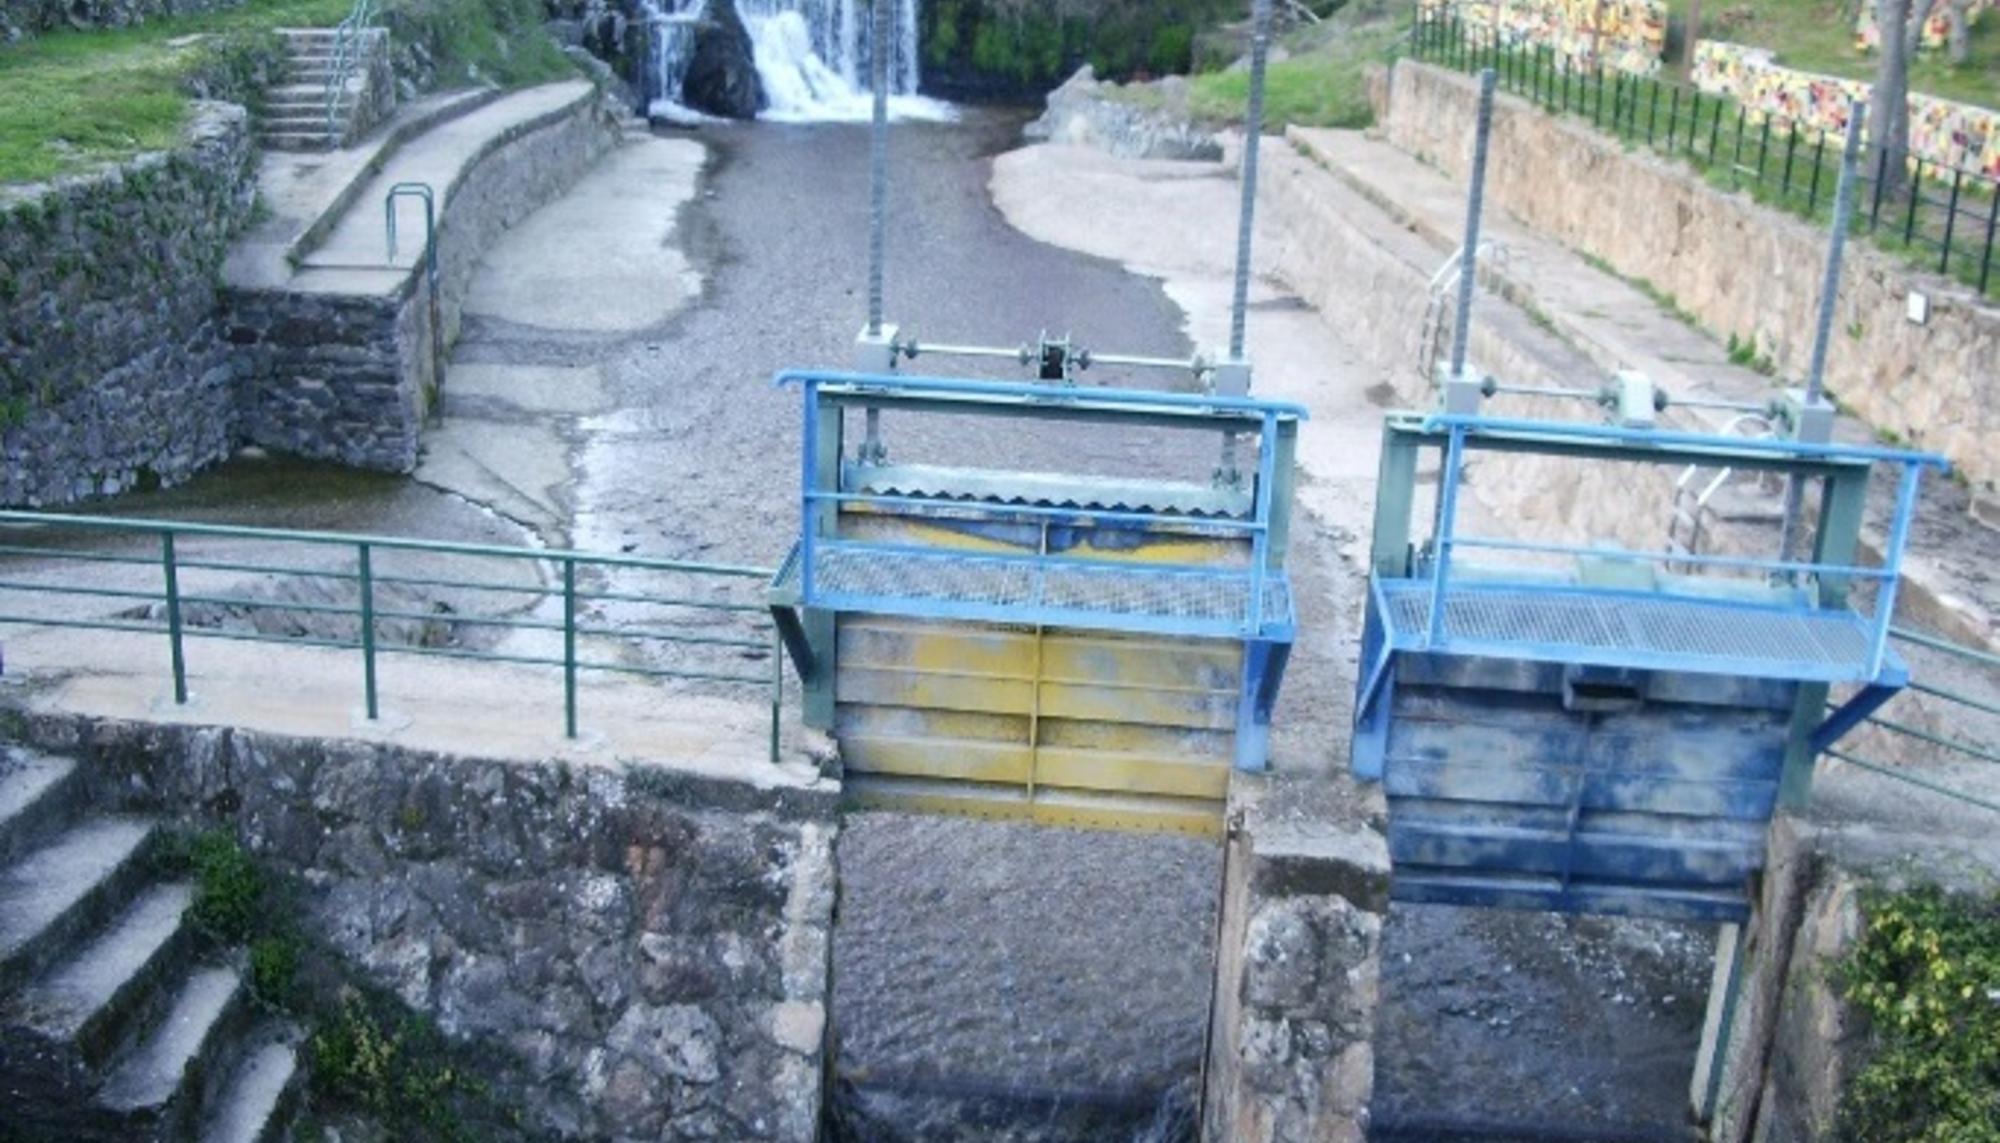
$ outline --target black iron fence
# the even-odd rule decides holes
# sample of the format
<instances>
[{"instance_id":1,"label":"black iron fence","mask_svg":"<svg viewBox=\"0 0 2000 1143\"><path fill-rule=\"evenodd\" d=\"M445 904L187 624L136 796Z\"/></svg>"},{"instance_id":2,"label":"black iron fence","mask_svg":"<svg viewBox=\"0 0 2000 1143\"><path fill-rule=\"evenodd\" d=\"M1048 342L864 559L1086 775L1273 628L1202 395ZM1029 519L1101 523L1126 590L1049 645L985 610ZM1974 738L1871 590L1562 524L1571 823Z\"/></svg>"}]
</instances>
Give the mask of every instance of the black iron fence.
<instances>
[{"instance_id":1,"label":"black iron fence","mask_svg":"<svg viewBox=\"0 0 2000 1143\"><path fill-rule=\"evenodd\" d=\"M1577 116L1629 142L1688 159L1715 184L1749 192L1758 200L1822 222L1831 221L1845 134L1813 127L1681 84L1606 67L1577 67L1570 57L1539 45L1512 42L1448 16L1420 16L1411 41L1415 59L1466 72L1494 68L1502 89L1554 111ZM1864 144L1859 163L1860 187L1851 226L1923 267L1957 279L1992 297L2000 288L1993 247L2000 232L2000 180L1910 154Z\"/></svg>"}]
</instances>

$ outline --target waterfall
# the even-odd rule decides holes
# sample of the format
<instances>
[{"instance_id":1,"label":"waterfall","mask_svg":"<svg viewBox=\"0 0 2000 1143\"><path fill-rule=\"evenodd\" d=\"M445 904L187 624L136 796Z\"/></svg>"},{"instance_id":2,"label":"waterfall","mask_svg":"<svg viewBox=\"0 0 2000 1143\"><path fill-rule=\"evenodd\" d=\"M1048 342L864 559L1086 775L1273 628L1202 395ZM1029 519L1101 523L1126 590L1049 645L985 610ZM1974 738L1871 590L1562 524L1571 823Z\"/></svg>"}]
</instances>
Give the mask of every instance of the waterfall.
<instances>
[{"instance_id":1,"label":"waterfall","mask_svg":"<svg viewBox=\"0 0 2000 1143\"><path fill-rule=\"evenodd\" d=\"M874 41L870 0L638 0L654 28L655 114L686 115L679 99L693 49L693 28L708 3L735 3L752 42L755 64L769 104L761 118L783 122L865 121L873 112L870 85ZM917 96L920 77L918 5L922 0L892 0L895 6L888 52L892 115L901 118L948 119L952 113L947 104Z\"/></svg>"},{"instance_id":2,"label":"waterfall","mask_svg":"<svg viewBox=\"0 0 2000 1143\"><path fill-rule=\"evenodd\" d=\"M680 94L693 59L695 26L705 13L707 0L638 0L638 5L647 22L651 57L649 61L652 85L650 92L654 112L671 116L688 114L680 102Z\"/></svg>"}]
</instances>

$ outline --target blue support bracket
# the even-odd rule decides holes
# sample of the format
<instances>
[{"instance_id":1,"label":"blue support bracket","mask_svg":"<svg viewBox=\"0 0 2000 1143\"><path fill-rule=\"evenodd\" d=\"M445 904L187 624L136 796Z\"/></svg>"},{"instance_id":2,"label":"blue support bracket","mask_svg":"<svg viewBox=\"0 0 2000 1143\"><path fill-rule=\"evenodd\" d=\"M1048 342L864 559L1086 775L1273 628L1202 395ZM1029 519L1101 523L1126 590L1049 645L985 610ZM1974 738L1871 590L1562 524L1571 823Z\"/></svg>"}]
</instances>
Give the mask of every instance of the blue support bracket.
<instances>
[{"instance_id":1,"label":"blue support bracket","mask_svg":"<svg viewBox=\"0 0 2000 1143\"><path fill-rule=\"evenodd\" d=\"M1892 663L1885 666L1883 675L1874 682L1864 686L1831 713L1812 733L1809 740L1811 756L1816 757L1827 750L1898 694L1908 684L1908 671L1901 663Z\"/></svg>"},{"instance_id":2,"label":"blue support bracket","mask_svg":"<svg viewBox=\"0 0 2000 1143\"><path fill-rule=\"evenodd\" d=\"M802 683L810 684L818 677L818 657L813 648L798 608L773 602L769 608L776 629Z\"/></svg>"},{"instance_id":3,"label":"blue support bracket","mask_svg":"<svg viewBox=\"0 0 2000 1143\"><path fill-rule=\"evenodd\" d=\"M1268 743L1272 714L1292 648L1290 641L1247 640L1244 645L1242 678L1236 728L1235 769L1248 772L1260 772L1268 768Z\"/></svg>"}]
</instances>

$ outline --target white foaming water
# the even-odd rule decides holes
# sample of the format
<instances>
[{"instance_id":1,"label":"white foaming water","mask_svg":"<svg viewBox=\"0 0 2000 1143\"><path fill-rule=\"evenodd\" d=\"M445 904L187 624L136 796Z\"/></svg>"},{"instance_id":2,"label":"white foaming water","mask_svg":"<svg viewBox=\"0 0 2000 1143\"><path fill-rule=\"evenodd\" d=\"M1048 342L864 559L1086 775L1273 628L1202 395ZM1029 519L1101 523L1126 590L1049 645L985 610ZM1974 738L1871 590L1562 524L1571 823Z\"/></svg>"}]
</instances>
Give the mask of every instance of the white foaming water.
<instances>
[{"instance_id":1,"label":"white foaming water","mask_svg":"<svg viewBox=\"0 0 2000 1143\"><path fill-rule=\"evenodd\" d=\"M872 115L872 96L869 89L873 34L868 0L640 0L654 27L655 116L684 120L705 118L681 105L680 96L693 51L692 27L709 3L735 3L752 42L754 59L769 105L759 118L792 123L865 121ZM956 115L949 104L917 95L920 72L917 0L897 0L889 46L890 114L899 119L949 120Z\"/></svg>"},{"instance_id":2,"label":"white foaming water","mask_svg":"<svg viewBox=\"0 0 2000 1143\"><path fill-rule=\"evenodd\" d=\"M639 0L639 7L647 19L654 98L648 109L653 116L677 122L699 122L708 118L678 102L693 58L695 26L704 15L708 0Z\"/></svg>"}]
</instances>

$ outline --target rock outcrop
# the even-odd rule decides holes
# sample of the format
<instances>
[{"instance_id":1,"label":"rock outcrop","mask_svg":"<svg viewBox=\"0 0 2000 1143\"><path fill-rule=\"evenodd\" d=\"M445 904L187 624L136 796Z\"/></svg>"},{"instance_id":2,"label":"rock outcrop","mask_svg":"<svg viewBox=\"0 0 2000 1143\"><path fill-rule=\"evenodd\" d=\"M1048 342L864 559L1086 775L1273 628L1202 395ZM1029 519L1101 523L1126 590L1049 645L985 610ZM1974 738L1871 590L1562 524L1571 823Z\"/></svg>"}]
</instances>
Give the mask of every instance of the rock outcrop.
<instances>
[{"instance_id":1,"label":"rock outcrop","mask_svg":"<svg viewBox=\"0 0 2000 1143\"><path fill-rule=\"evenodd\" d=\"M752 41L732 0L711 0L708 19L696 29L694 54L683 86L683 103L698 111L731 119L753 119L767 103L756 65Z\"/></svg>"},{"instance_id":2,"label":"rock outcrop","mask_svg":"<svg viewBox=\"0 0 2000 1143\"><path fill-rule=\"evenodd\" d=\"M1176 76L1148 85L1149 98L1144 102L1119 97L1121 85L1098 80L1088 64L1048 96L1047 111L1024 130L1028 138L1050 142L1094 146L1123 158L1198 160L1221 160L1224 151L1214 135L1195 125L1187 115L1187 81Z\"/></svg>"}]
</instances>

